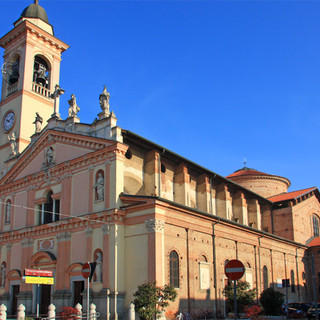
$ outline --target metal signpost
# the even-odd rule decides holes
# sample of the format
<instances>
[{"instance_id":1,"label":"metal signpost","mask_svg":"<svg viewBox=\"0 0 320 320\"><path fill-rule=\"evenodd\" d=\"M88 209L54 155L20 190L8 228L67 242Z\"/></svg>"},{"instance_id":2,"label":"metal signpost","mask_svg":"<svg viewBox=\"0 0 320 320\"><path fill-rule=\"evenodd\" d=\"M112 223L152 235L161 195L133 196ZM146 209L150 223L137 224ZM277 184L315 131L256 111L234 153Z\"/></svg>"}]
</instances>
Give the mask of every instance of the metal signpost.
<instances>
[{"instance_id":1,"label":"metal signpost","mask_svg":"<svg viewBox=\"0 0 320 320\"><path fill-rule=\"evenodd\" d=\"M240 279L244 275L245 271L245 268L242 262L238 260L235 259L230 261L225 265L225 274L227 278L234 281L234 306L235 320L237 320L237 294L236 281Z\"/></svg>"},{"instance_id":2,"label":"metal signpost","mask_svg":"<svg viewBox=\"0 0 320 320\"><path fill-rule=\"evenodd\" d=\"M54 284L53 271L49 270L31 269L25 269L24 272L24 279L25 283L32 284L37 284L37 304L36 317L39 318L39 304L40 296L39 298L40 292L40 284L48 285L52 285Z\"/></svg>"},{"instance_id":3,"label":"metal signpost","mask_svg":"<svg viewBox=\"0 0 320 320\"><path fill-rule=\"evenodd\" d=\"M91 266L89 262L88 262L84 264L82 268L82 275L86 280L87 278L87 320L89 320L89 290L90 282Z\"/></svg>"}]
</instances>

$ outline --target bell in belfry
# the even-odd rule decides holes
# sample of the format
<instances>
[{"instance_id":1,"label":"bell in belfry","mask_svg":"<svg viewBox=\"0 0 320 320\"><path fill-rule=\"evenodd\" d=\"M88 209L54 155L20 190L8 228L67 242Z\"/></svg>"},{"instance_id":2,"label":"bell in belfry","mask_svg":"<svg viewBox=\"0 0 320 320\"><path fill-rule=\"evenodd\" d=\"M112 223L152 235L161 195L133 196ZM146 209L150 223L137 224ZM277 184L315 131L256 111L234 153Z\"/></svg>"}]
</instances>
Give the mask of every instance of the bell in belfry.
<instances>
[{"instance_id":1,"label":"bell in belfry","mask_svg":"<svg viewBox=\"0 0 320 320\"><path fill-rule=\"evenodd\" d=\"M11 69L11 73L9 79L9 83L12 84L16 83L18 81L19 77L19 64L20 60L18 58L12 65Z\"/></svg>"},{"instance_id":2,"label":"bell in belfry","mask_svg":"<svg viewBox=\"0 0 320 320\"><path fill-rule=\"evenodd\" d=\"M38 56L35 57L34 66L34 82L41 85L45 87L48 85L48 79L49 71L46 63L43 59Z\"/></svg>"}]
</instances>

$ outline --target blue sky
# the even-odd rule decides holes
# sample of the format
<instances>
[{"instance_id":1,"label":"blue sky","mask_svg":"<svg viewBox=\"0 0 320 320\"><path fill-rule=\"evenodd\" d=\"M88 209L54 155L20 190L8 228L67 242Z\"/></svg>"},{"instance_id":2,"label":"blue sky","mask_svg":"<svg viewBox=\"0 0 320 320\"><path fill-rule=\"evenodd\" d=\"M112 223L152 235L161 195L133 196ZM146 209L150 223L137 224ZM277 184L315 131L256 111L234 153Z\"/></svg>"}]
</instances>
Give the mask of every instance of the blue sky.
<instances>
[{"instance_id":1,"label":"blue sky","mask_svg":"<svg viewBox=\"0 0 320 320\"><path fill-rule=\"evenodd\" d=\"M118 119L118 125L143 136L225 177L243 166L243 159L247 158L247 166L265 172L290 178L292 185L290 191L320 185L320 171L317 166L320 161L319 143L320 139L320 1L119 1L97 1L39 0L39 4L46 9L50 23L54 26L55 36L71 46L62 56L60 85L67 91L61 99L60 112L63 118L67 118L68 100L73 92L81 109L79 116L82 122L91 123L100 111L98 98L105 83L111 95L110 104ZM32 1L0 0L0 36L8 32L21 13Z\"/></svg>"}]
</instances>

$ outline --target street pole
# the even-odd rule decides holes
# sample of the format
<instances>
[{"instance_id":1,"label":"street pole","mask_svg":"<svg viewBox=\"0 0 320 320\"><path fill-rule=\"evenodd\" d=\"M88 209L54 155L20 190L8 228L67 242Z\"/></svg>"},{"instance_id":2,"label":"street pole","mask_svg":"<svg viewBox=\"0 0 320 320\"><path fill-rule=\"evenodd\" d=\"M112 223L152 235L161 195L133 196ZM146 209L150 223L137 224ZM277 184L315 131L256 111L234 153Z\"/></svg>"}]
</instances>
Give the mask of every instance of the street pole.
<instances>
[{"instance_id":1,"label":"street pole","mask_svg":"<svg viewBox=\"0 0 320 320\"><path fill-rule=\"evenodd\" d=\"M39 318L39 308L40 292L40 284L37 284L37 300L36 313L36 317Z\"/></svg>"},{"instance_id":2,"label":"street pole","mask_svg":"<svg viewBox=\"0 0 320 320\"><path fill-rule=\"evenodd\" d=\"M235 320L237 320L237 289L236 280L234 280L234 308Z\"/></svg>"},{"instance_id":3,"label":"street pole","mask_svg":"<svg viewBox=\"0 0 320 320\"><path fill-rule=\"evenodd\" d=\"M89 320L89 293L90 279L89 281L90 276L90 274L87 279L87 320Z\"/></svg>"},{"instance_id":4,"label":"street pole","mask_svg":"<svg viewBox=\"0 0 320 320\"><path fill-rule=\"evenodd\" d=\"M318 305L316 282L315 270L314 259L313 253L311 256L312 267L312 271L313 287L314 304L315 308L315 319L318 320L319 320Z\"/></svg>"}]
</instances>

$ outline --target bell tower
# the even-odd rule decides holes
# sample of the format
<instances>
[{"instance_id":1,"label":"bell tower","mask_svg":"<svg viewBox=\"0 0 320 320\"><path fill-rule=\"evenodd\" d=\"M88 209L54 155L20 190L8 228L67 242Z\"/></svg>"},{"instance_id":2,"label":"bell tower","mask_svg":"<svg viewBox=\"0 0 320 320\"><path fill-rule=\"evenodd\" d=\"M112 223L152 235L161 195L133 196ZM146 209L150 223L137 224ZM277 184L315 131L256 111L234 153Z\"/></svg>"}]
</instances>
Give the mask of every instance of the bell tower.
<instances>
[{"instance_id":1,"label":"bell tower","mask_svg":"<svg viewBox=\"0 0 320 320\"><path fill-rule=\"evenodd\" d=\"M33 123L37 113L43 120L43 127L54 112L54 101L52 94L59 82L60 67L61 55L69 46L54 36L53 28L49 23L46 11L39 5L37 0L23 10L20 17L14 24L14 28L0 39L0 46L5 49L4 56L4 62L1 69L3 77L0 106L0 174L10 159L12 160L27 147L30 141L30 137L35 133L35 127ZM58 113L59 107L57 100L56 110Z\"/></svg>"}]
</instances>

